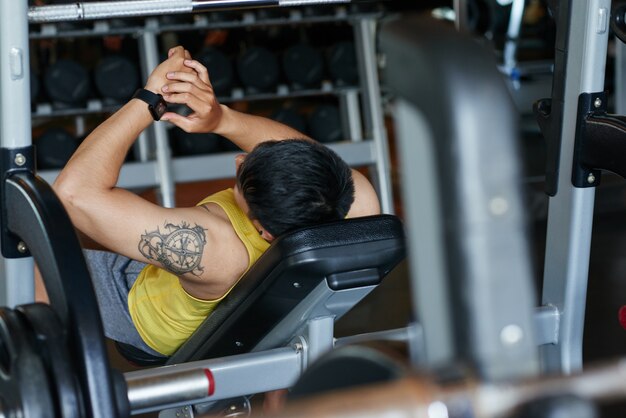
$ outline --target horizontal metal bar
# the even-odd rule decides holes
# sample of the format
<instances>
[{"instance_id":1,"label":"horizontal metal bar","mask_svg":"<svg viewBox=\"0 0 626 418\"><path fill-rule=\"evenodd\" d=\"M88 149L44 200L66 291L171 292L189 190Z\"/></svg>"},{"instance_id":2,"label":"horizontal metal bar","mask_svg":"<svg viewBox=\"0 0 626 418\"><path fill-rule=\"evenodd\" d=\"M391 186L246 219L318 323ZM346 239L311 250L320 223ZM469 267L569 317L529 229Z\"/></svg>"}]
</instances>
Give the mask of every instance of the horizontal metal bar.
<instances>
[{"instance_id":1,"label":"horizontal metal bar","mask_svg":"<svg viewBox=\"0 0 626 418\"><path fill-rule=\"evenodd\" d=\"M373 332L349 336L335 339L334 347L336 347L358 343L376 341L390 341L407 342L411 337L412 329L409 327Z\"/></svg>"},{"instance_id":2,"label":"horizontal metal bar","mask_svg":"<svg viewBox=\"0 0 626 418\"><path fill-rule=\"evenodd\" d=\"M250 353L208 360L204 360L124 373L128 389L128 396L132 414L137 414L194 404L247 395L279 389L286 388L292 385L302 372L303 351L290 347L286 347L259 352Z\"/></svg>"},{"instance_id":3,"label":"horizontal metal bar","mask_svg":"<svg viewBox=\"0 0 626 418\"><path fill-rule=\"evenodd\" d=\"M159 183L156 176L156 164L153 160L146 162L135 162L125 163L122 167L119 178L118 187L128 188L129 189L153 187ZM51 185L59 174L59 170L44 170L36 173Z\"/></svg>"},{"instance_id":4,"label":"horizontal metal bar","mask_svg":"<svg viewBox=\"0 0 626 418\"><path fill-rule=\"evenodd\" d=\"M212 180L235 177L235 165L234 160L238 152L211 154L172 158L173 181L179 183L206 180ZM146 162L131 162L123 164L117 186L122 188L133 189L152 187L158 184L156 172L156 164L153 160ZM370 165L375 163L373 146L373 141L369 139L357 142L339 142L326 145L338 153L347 164L354 167ZM58 170L46 170L38 172L38 175L52 185L59 172Z\"/></svg>"},{"instance_id":5,"label":"horizontal metal bar","mask_svg":"<svg viewBox=\"0 0 626 418\"><path fill-rule=\"evenodd\" d=\"M43 23L69 21L78 21L114 18L125 18L146 16L180 14L213 10L223 10L246 9L264 7L286 7L325 4L350 3L352 0L194 0L137 0L120 1L78 2L67 4L29 7L28 16L29 23Z\"/></svg>"},{"instance_id":6,"label":"horizontal metal bar","mask_svg":"<svg viewBox=\"0 0 626 418\"><path fill-rule=\"evenodd\" d=\"M131 17L170 14L189 13L193 11L192 0L133 0L131 1L107 1L88 3L80 2L64 5L53 5L34 7L29 7L28 16L29 22L34 23L91 20L120 17L125 18Z\"/></svg>"}]
</instances>

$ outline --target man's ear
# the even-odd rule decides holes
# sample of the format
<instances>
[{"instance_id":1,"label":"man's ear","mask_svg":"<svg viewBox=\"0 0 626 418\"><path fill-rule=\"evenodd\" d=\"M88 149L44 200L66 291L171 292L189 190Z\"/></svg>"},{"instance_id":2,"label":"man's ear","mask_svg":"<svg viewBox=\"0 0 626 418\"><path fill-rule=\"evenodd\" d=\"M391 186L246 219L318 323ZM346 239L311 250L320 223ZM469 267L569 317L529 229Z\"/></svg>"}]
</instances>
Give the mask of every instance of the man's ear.
<instances>
[{"instance_id":1,"label":"man's ear","mask_svg":"<svg viewBox=\"0 0 626 418\"><path fill-rule=\"evenodd\" d=\"M257 230L263 239L264 239L269 242L273 241L275 238L272 234L263 227L258 220L254 219L253 218L252 222L254 226Z\"/></svg>"},{"instance_id":2,"label":"man's ear","mask_svg":"<svg viewBox=\"0 0 626 418\"><path fill-rule=\"evenodd\" d=\"M267 241L270 242L272 242L275 238L270 232L264 229L262 229L261 232L261 237Z\"/></svg>"}]
</instances>

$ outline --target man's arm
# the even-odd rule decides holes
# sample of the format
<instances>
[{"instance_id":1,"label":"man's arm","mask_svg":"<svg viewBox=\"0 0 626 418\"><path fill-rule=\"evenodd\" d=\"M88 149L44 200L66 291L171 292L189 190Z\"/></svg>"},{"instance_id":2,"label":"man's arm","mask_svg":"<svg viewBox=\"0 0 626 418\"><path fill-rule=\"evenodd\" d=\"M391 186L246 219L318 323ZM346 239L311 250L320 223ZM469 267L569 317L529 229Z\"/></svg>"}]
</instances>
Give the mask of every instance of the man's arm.
<instances>
[{"instance_id":1,"label":"man's arm","mask_svg":"<svg viewBox=\"0 0 626 418\"><path fill-rule=\"evenodd\" d=\"M141 131L154 122L145 102L133 99L94 130L83 142L62 171L53 185L75 226L89 237L110 250L140 261L144 261L164 268L192 282L207 278L218 279L215 283L208 282L204 294L194 293L196 297L220 297L224 290L220 278L228 279L232 272L226 263L232 262L234 269L245 268L245 259L242 267L228 256L229 252L238 254L232 247L223 250L215 245L224 227L215 217L198 207L166 209L145 200L131 192L116 187L120 170L129 149ZM185 51L178 47L170 58L157 67L149 78L146 88L157 93L166 81L165 74L182 66Z\"/></svg>"}]
</instances>

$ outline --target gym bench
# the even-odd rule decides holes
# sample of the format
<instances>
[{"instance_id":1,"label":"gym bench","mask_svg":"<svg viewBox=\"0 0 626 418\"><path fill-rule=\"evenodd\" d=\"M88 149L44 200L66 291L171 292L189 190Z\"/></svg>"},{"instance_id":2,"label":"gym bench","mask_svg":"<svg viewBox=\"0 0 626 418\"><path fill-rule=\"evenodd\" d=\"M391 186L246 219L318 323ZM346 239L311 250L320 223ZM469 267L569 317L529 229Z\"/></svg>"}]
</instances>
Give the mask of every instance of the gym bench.
<instances>
[{"instance_id":1,"label":"gym bench","mask_svg":"<svg viewBox=\"0 0 626 418\"><path fill-rule=\"evenodd\" d=\"M382 280L405 256L403 227L398 218L389 214L344 220L302 229L278 238L187 341L169 358L153 357L127 345L117 344L119 350L129 361L142 365L166 364L171 366L126 373L132 412L143 412L162 407L165 394L154 391L144 397L139 388L163 377L163 373L192 372L187 380L197 383L200 394L208 401L290 387L307 364L334 345L333 324L376 287ZM214 377L206 379L207 372ZM164 389L172 395L170 387Z\"/></svg>"}]
</instances>

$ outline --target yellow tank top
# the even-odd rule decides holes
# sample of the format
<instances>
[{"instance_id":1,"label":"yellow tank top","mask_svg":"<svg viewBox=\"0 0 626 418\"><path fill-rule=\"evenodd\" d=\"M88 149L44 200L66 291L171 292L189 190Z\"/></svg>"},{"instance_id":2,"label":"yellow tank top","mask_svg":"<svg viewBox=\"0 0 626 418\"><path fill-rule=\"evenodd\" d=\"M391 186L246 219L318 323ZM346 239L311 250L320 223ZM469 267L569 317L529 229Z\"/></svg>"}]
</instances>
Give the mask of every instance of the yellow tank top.
<instances>
[{"instance_id":1,"label":"yellow tank top","mask_svg":"<svg viewBox=\"0 0 626 418\"><path fill-rule=\"evenodd\" d=\"M140 335L146 344L158 352L168 356L173 354L190 336L226 295L214 300L201 300L190 295L183 289L177 276L153 265L147 265L140 273L129 294L128 301L130 315ZM207 197L198 204L216 203L224 210L238 236L246 247L249 257L247 271L268 247L269 243L259 236L258 231L235 202L233 189L227 189Z\"/></svg>"}]
</instances>

